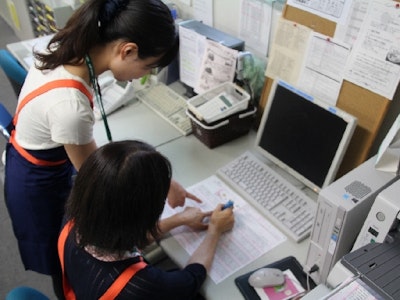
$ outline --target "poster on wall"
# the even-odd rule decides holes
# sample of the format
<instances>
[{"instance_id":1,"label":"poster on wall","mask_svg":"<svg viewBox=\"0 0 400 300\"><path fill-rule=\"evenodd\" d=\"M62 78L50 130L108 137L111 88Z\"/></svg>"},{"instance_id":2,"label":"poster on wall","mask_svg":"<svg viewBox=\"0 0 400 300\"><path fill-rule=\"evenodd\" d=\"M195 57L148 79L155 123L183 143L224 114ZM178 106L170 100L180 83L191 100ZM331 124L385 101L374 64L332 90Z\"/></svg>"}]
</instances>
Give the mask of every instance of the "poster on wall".
<instances>
[{"instance_id":1,"label":"poster on wall","mask_svg":"<svg viewBox=\"0 0 400 300\"><path fill-rule=\"evenodd\" d=\"M382 96L388 99L393 99L395 92L400 80L400 10L396 7L397 2L391 1L375 0L370 2L368 12L361 28L357 39L351 52L345 71L345 79L353 83Z\"/></svg>"},{"instance_id":2,"label":"poster on wall","mask_svg":"<svg viewBox=\"0 0 400 300\"><path fill-rule=\"evenodd\" d=\"M312 32L312 29L300 24L281 18L278 22L267 65L265 76L272 78L272 79L279 78L291 84L296 84L300 74L304 62L305 54L307 51Z\"/></svg>"},{"instance_id":3,"label":"poster on wall","mask_svg":"<svg viewBox=\"0 0 400 300\"><path fill-rule=\"evenodd\" d=\"M239 37L246 41L246 47L253 49L262 55L266 57L268 55L268 51L272 19L272 5L265 3L261 1L247 0L241 0L240 7L240 22Z\"/></svg>"}]
</instances>

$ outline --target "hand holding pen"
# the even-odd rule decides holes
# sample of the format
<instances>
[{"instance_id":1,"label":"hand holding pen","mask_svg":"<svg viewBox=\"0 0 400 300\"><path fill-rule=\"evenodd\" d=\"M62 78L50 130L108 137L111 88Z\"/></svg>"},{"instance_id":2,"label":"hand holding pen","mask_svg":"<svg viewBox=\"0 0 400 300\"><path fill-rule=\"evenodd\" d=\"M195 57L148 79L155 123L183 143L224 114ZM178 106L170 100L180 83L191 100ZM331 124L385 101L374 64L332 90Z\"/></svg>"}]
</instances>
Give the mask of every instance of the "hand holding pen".
<instances>
[{"instance_id":1,"label":"hand holding pen","mask_svg":"<svg viewBox=\"0 0 400 300\"><path fill-rule=\"evenodd\" d=\"M208 231L210 231L219 234L232 229L234 224L233 202L231 200L224 204L225 205L220 204L215 208L209 220L208 227Z\"/></svg>"}]
</instances>

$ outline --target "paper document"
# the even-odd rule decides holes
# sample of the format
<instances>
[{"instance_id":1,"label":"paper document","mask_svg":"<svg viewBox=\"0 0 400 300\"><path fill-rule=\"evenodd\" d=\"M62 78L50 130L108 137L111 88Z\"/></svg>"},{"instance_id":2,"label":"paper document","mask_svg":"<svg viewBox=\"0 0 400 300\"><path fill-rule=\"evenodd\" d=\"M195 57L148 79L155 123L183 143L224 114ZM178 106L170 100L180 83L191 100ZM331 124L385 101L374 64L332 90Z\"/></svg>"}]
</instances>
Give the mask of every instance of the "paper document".
<instances>
[{"instance_id":1,"label":"paper document","mask_svg":"<svg viewBox=\"0 0 400 300\"><path fill-rule=\"evenodd\" d=\"M394 96L396 90L400 80L400 32L399 11L396 7L393 1L387 1L375 0L370 2L368 8L368 12L356 40L345 69L345 79L353 83L391 100Z\"/></svg>"},{"instance_id":2,"label":"paper document","mask_svg":"<svg viewBox=\"0 0 400 300\"><path fill-rule=\"evenodd\" d=\"M227 47L219 43L209 40L207 40L202 62L200 67L198 80L194 88L196 93L201 94L225 82L233 82L235 74L238 51Z\"/></svg>"},{"instance_id":3,"label":"paper document","mask_svg":"<svg viewBox=\"0 0 400 300\"><path fill-rule=\"evenodd\" d=\"M305 54L307 51L312 32L312 29L302 25L281 18L278 22L268 61L268 64L264 75L274 79L279 78L289 83L294 84L296 83L299 77L304 61Z\"/></svg>"},{"instance_id":4,"label":"paper document","mask_svg":"<svg viewBox=\"0 0 400 300\"><path fill-rule=\"evenodd\" d=\"M353 0L353 2L349 14L345 23L343 24L337 24L335 31L334 37L339 40L343 41L351 46L353 46L356 40L368 10L368 5L370 4L370 0Z\"/></svg>"},{"instance_id":5,"label":"paper document","mask_svg":"<svg viewBox=\"0 0 400 300\"><path fill-rule=\"evenodd\" d=\"M215 257L209 275L213 281L217 284L235 272L261 256L284 241L288 238L283 234L263 216L225 184L217 176L212 176L186 189L190 192L202 199L204 203L198 203L188 200L186 202L186 206L200 207L204 211L214 210L217 204L221 203L225 203L229 200L234 201L234 206L235 224L233 230L225 233L220 239ZM184 225L171 231L172 235L178 242L190 255L197 249L205 235L206 231L194 231ZM182 211L184 207L173 209L166 204L162 217L168 217L178 212Z\"/></svg>"},{"instance_id":6,"label":"paper document","mask_svg":"<svg viewBox=\"0 0 400 300\"><path fill-rule=\"evenodd\" d=\"M345 280L344 282L334 289L332 293L323 298L323 300L340 300L344 299L367 300L383 300L384 298L374 291L368 286L358 277L353 277Z\"/></svg>"},{"instance_id":7,"label":"paper document","mask_svg":"<svg viewBox=\"0 0 400 300\"><path fill-rule=\"evenodd\" d=\"M240 21L239 38L240 38L246 41L246 48L251 48L253 53L255 51L264 56L268 56L269 41L272 23L272 5L261 1L245 0L241 0L240 9Z\"/></svg>"},{"instance_id":8,"label":"paper document","mask_svg":"<svg viewBox=\"0 0 400 300\"><path fill-rule=\"evenodd\" d=\"M346 62L350 53L350 46L347 45L337 40L316 32L311 34L310 44L307 51L304 65L299 77L299 81L297 82L297 86L301 87L303 91L327 103L332 106L336 106L344 75L344 70L343 66Z\"/></svg>"},{"instance_id":9,"label":"paper document","mask_svg":"<svg viewBox=\"0 0 400 300\"><path fill-rule=\"evenodd\" d=\"M179 56L180 65L179 63L180 71L180 80L187 85L192 87L196 85L199 75L198 71L200 68L205 49L206 43L206 37L197 33L193 30L189 29L179 25L180 52L179 50Z\"/></svg>"}]
</instances>

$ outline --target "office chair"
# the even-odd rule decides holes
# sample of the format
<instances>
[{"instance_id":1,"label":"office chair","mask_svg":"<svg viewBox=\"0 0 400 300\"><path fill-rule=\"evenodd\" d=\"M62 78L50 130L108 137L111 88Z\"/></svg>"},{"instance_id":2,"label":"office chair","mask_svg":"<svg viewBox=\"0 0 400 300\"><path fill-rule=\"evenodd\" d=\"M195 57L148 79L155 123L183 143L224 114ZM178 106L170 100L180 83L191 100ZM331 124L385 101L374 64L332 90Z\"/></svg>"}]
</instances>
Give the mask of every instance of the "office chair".
<instances>
[{"instance_id":1,"label":"office chair","mask_svg":"<svg viewBox=\"0 0 400 300\"><path fill-rule=\"evenodd\" d=\"M50 300L49 298L39 291L29 287L21 286L13 289L8 293L5 299L6 300Z\"/></svg>"},{"instance_id":2,"label":"office chair","mask_svg":"<svg viewBox=\"0 0 400 300\"><path fill-rule=\"evenodd\" d=\"M8 50L4 49L0 49L0 64L3 70L10 82L12 86L17 97L18 97L23 84L25 79L27 75L27 71L16 59Z\"/></svg>"},{"instance_id":3,"label":"office chair","mask_svg":"<svg viewBox=\"0 0 400 300\"><path fill-rule=\"evenodd\" d=\"M9 140L12 127L13 126L12 121L12 116L6 108L1 102L0 104L0 132L7 141ZM3 165L5 165L5 160L6 150L3 150L2 154L0 159Z\"/></svg>"},{"instance_id":4,"label":"office chair","mask_svg":"<svg viewBox=\"0 0 400 300\"><path fill-rule=\"evenodd\" d=\"M0 103L0 132L7 141L9 139L12 126L12 116L10 113L2 103Z\"/></svg>"}]
</instances>

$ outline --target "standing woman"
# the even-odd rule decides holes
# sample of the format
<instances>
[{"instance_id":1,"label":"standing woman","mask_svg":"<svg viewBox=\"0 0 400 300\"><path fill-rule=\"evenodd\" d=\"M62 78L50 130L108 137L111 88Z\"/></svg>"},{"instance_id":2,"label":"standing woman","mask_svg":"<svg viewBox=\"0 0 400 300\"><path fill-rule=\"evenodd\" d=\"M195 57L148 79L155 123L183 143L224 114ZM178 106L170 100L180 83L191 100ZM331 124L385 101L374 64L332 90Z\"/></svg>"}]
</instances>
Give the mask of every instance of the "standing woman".
<instances>
[{"instance_id":1,"label":"standing woman","mask_svg":"<svg viewBox=\"0 0 400 300\"><path fill-rule=\"evenodd\" d=\"M152 68L167 65L177 55L178 41L173 20L168 7L159 0L87 0L72 16L63 29L56 33L49 43L46 53L35 53L36 66L31 68L21 91L14 121L15 130L13 130L7 149L5 175L5 198L22 260L26 269L52 276L56 295L62 298L60 279L61 275L56 246L64 209L64 205L71 188L71 176L78 171L85 160L97 147L93 137L93 127L95 120L93 112L93 98L101 102L101 95L96 76L110 69L117 80L124 81L139 78L150 72ZM168 198L169 203L173 206L183 205L185 197L200 201L187 192L176 182L172 180Z\"/></svg>"}]
</instances>

